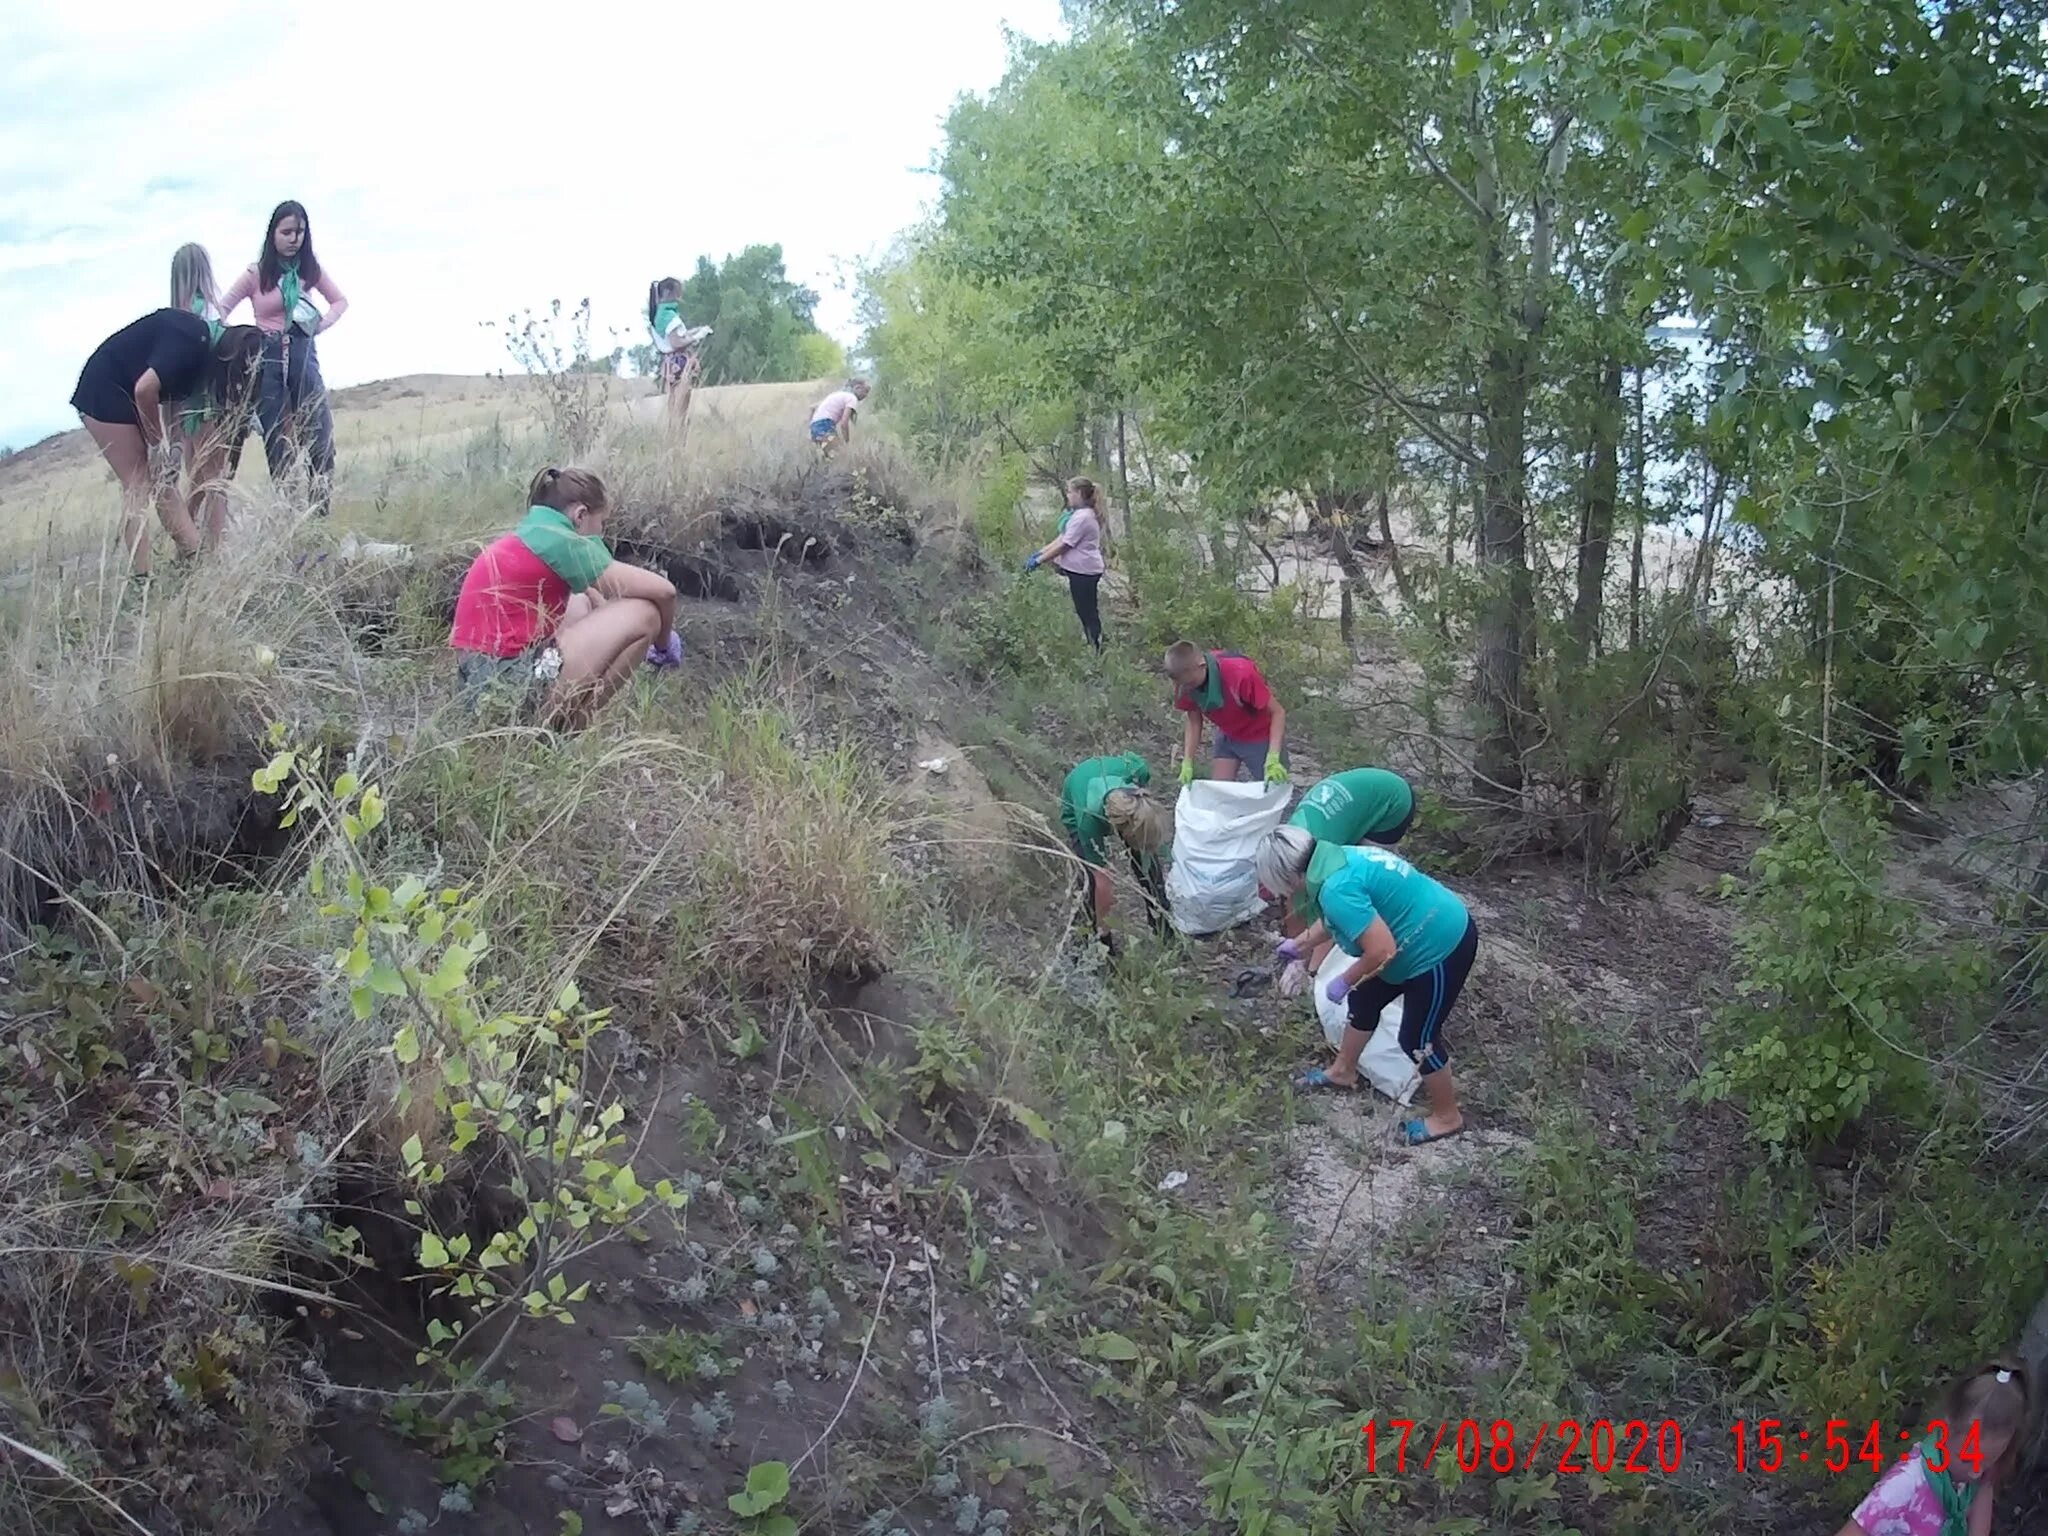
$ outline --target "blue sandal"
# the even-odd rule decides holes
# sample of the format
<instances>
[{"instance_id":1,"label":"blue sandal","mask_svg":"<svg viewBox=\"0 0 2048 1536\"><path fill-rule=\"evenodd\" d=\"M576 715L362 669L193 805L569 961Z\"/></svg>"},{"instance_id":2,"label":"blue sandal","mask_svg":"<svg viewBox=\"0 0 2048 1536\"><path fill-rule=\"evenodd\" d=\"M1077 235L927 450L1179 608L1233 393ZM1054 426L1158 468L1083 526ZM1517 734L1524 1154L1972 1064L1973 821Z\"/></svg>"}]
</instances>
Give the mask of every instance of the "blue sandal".
<instances>
[{"instance_id":1,"label":"blue sandal","mask_svg":"<svg viewBox=\"0 0 2048 1536\"><path fill-rule=\"evenodd\" d=\"M1364 1090L1366 1085L1362 1078L1350 1084L1345 1084L1330 1078L1324 1069L1316 1068L1293 1080L1293 1085L1298 1091L1311 1092L1355 1093Z\"/></svg>"},{"instance_id":2,"label":"blue sandal","mask_svg":"<svg viewBox=\"0 0 2048 1536\"><path fill-rule=\"evenodd\" d=\"M1428 1131L1425 1120L1411 1118L1400 1125L1396 1132L1397 1140L1404 1146L1415 1147L1462 1134L1468 1126L1463 1122L1455 1129L1442 1133L1433 1134Z\"/></svg>"}]
</instances>

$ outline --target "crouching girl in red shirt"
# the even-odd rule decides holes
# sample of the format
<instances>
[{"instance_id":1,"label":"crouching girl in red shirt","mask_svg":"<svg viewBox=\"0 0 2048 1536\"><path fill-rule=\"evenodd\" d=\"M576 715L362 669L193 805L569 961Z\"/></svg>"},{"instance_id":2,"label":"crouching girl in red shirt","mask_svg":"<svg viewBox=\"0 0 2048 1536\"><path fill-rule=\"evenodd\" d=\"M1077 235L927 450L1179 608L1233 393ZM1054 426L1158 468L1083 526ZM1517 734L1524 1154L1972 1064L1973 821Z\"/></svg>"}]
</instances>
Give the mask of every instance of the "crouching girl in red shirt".
<instances>
[{"instance_id":1,"label":"crouching girl in red shirt","mask_svg":"<svg viewBox=\"0 0 2048 1536\"><path fill-rule=\"evenodd\" d=\"M661 667L679 664L683 649L674 629L676 590L668 580L643 568L615 560L600 536L609 501L602 480L587 470L547 468L535 477L529 490L529 511L516 529L483 548L471 565L458 596L451 637L465 698L475 707L494 700L517 716L563 730L581 729L614 694L642 661Z\"/></svg>"}]
</instances>

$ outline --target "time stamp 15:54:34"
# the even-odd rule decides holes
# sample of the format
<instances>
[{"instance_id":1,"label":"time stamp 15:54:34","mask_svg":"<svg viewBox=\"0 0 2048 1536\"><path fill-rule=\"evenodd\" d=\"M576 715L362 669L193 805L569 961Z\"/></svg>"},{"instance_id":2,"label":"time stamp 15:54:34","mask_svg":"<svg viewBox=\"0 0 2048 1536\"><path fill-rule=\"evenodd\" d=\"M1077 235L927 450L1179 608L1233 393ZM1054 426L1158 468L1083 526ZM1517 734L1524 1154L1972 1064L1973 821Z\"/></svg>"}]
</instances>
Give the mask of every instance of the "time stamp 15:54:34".
<instances>
[{"instance_id":1,"label":"time stamp 15:54:34","mask_svg":"<svg viewBox=\"0 0 2048 1536\"><path fill-rule=\"evenodd\" d=\"M1880 1473L1890 1464L1907 1458L1915 1449L1924 1447L1927 1463L1933 1471L1967 1470L1974 1476L1982 1473L1979 1425L1973 1423L1959 1436L1951 1434L1949 1425L1937 1419L1920 1426L1904 1425L1889 1428L1879 1421L1830 1420L1819 1430L1791 1427L1774 1418L1738 1421L1731 1426L1737 1471L1779 1472L1789 1464L1818 1465L1839 1474L1861 1465Z\"/></svg>"}]
</instances>

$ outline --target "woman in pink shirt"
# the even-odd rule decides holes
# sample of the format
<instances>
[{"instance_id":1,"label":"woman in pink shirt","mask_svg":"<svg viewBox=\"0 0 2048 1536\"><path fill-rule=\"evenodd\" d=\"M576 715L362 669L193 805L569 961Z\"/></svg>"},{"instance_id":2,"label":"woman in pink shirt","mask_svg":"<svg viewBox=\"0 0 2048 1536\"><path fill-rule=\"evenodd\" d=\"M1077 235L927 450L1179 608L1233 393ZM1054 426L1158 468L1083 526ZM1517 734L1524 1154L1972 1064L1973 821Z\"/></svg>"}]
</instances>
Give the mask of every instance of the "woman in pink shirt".
<instances>
[{"instance_id":1,"label":"woman in pink shirt","mask_svg":"<svg viewBox=\"0 0 2048 1536\"><path fill-rule=\"evenodd\" d=\"M246 298L264 338L257 412L273 483L283 485L295 457L305 457L311 475L310 496L314 514L325 516L331 500L334 458L332 415L318 363L314 337L337 322L349 306L347 299L323 270L313 248L308 217L301 203L287 200L273 210L260 258L219 299L223 320ZM327 303L324 312L310 301L315 292Z\"/></svg>"},{"instance_id":2,"label":"woman in pink shirt","mask_svg":"<svg viewBox=\"0 0 2048 1536\"><path fill-rule=\"evenodd\" d=\"M1101 548L1102 523L1098 488L1092 480L1079 476L1067 482L1065 489L1067 508L1053 540L1028 558L1024 566L1027 574L1049 559L1067 576L1072 602L1088 642L1100 653L1103 644L1097 592L1105 566Z\"/></svg>"},{"instance_id":3,"label":"woman in pink shirt","mask_svg":"<svg viewBox=\"0 0 2048 1536\"><path fill-rule=\"evenodd\" d=\"M859 405L868 395L869 387L865 379L849 379L844 387L826 396L813 410L809 430L810 441L824 453L829 453L835 443L850 443L852 423Z\"/></svg>"}]
</instances>

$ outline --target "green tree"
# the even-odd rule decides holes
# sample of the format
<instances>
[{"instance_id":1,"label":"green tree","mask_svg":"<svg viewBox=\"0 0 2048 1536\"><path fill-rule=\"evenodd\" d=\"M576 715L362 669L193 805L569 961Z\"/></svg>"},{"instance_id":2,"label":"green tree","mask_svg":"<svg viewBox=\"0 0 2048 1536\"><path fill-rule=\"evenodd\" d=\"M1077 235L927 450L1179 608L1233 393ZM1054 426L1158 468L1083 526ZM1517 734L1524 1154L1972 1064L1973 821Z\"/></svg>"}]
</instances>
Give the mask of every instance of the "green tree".
<instances>
[{"instance_id":1,"label":"green tree","mask_svg":"<svg viewBox=\"0 0 2048 1536\"><path fill-rule=\"evenodd\" d=\"M803 339L819 334L813 317L819 298L816 292L787 278L781 245L754 245L715 264L708 256L699 259L695 273L684 282L681 309L689 324L713 326L714 333L701 349L705 383L716 384L799 380L814 377L818 352Z\"/></svg>"}]
</instances>

